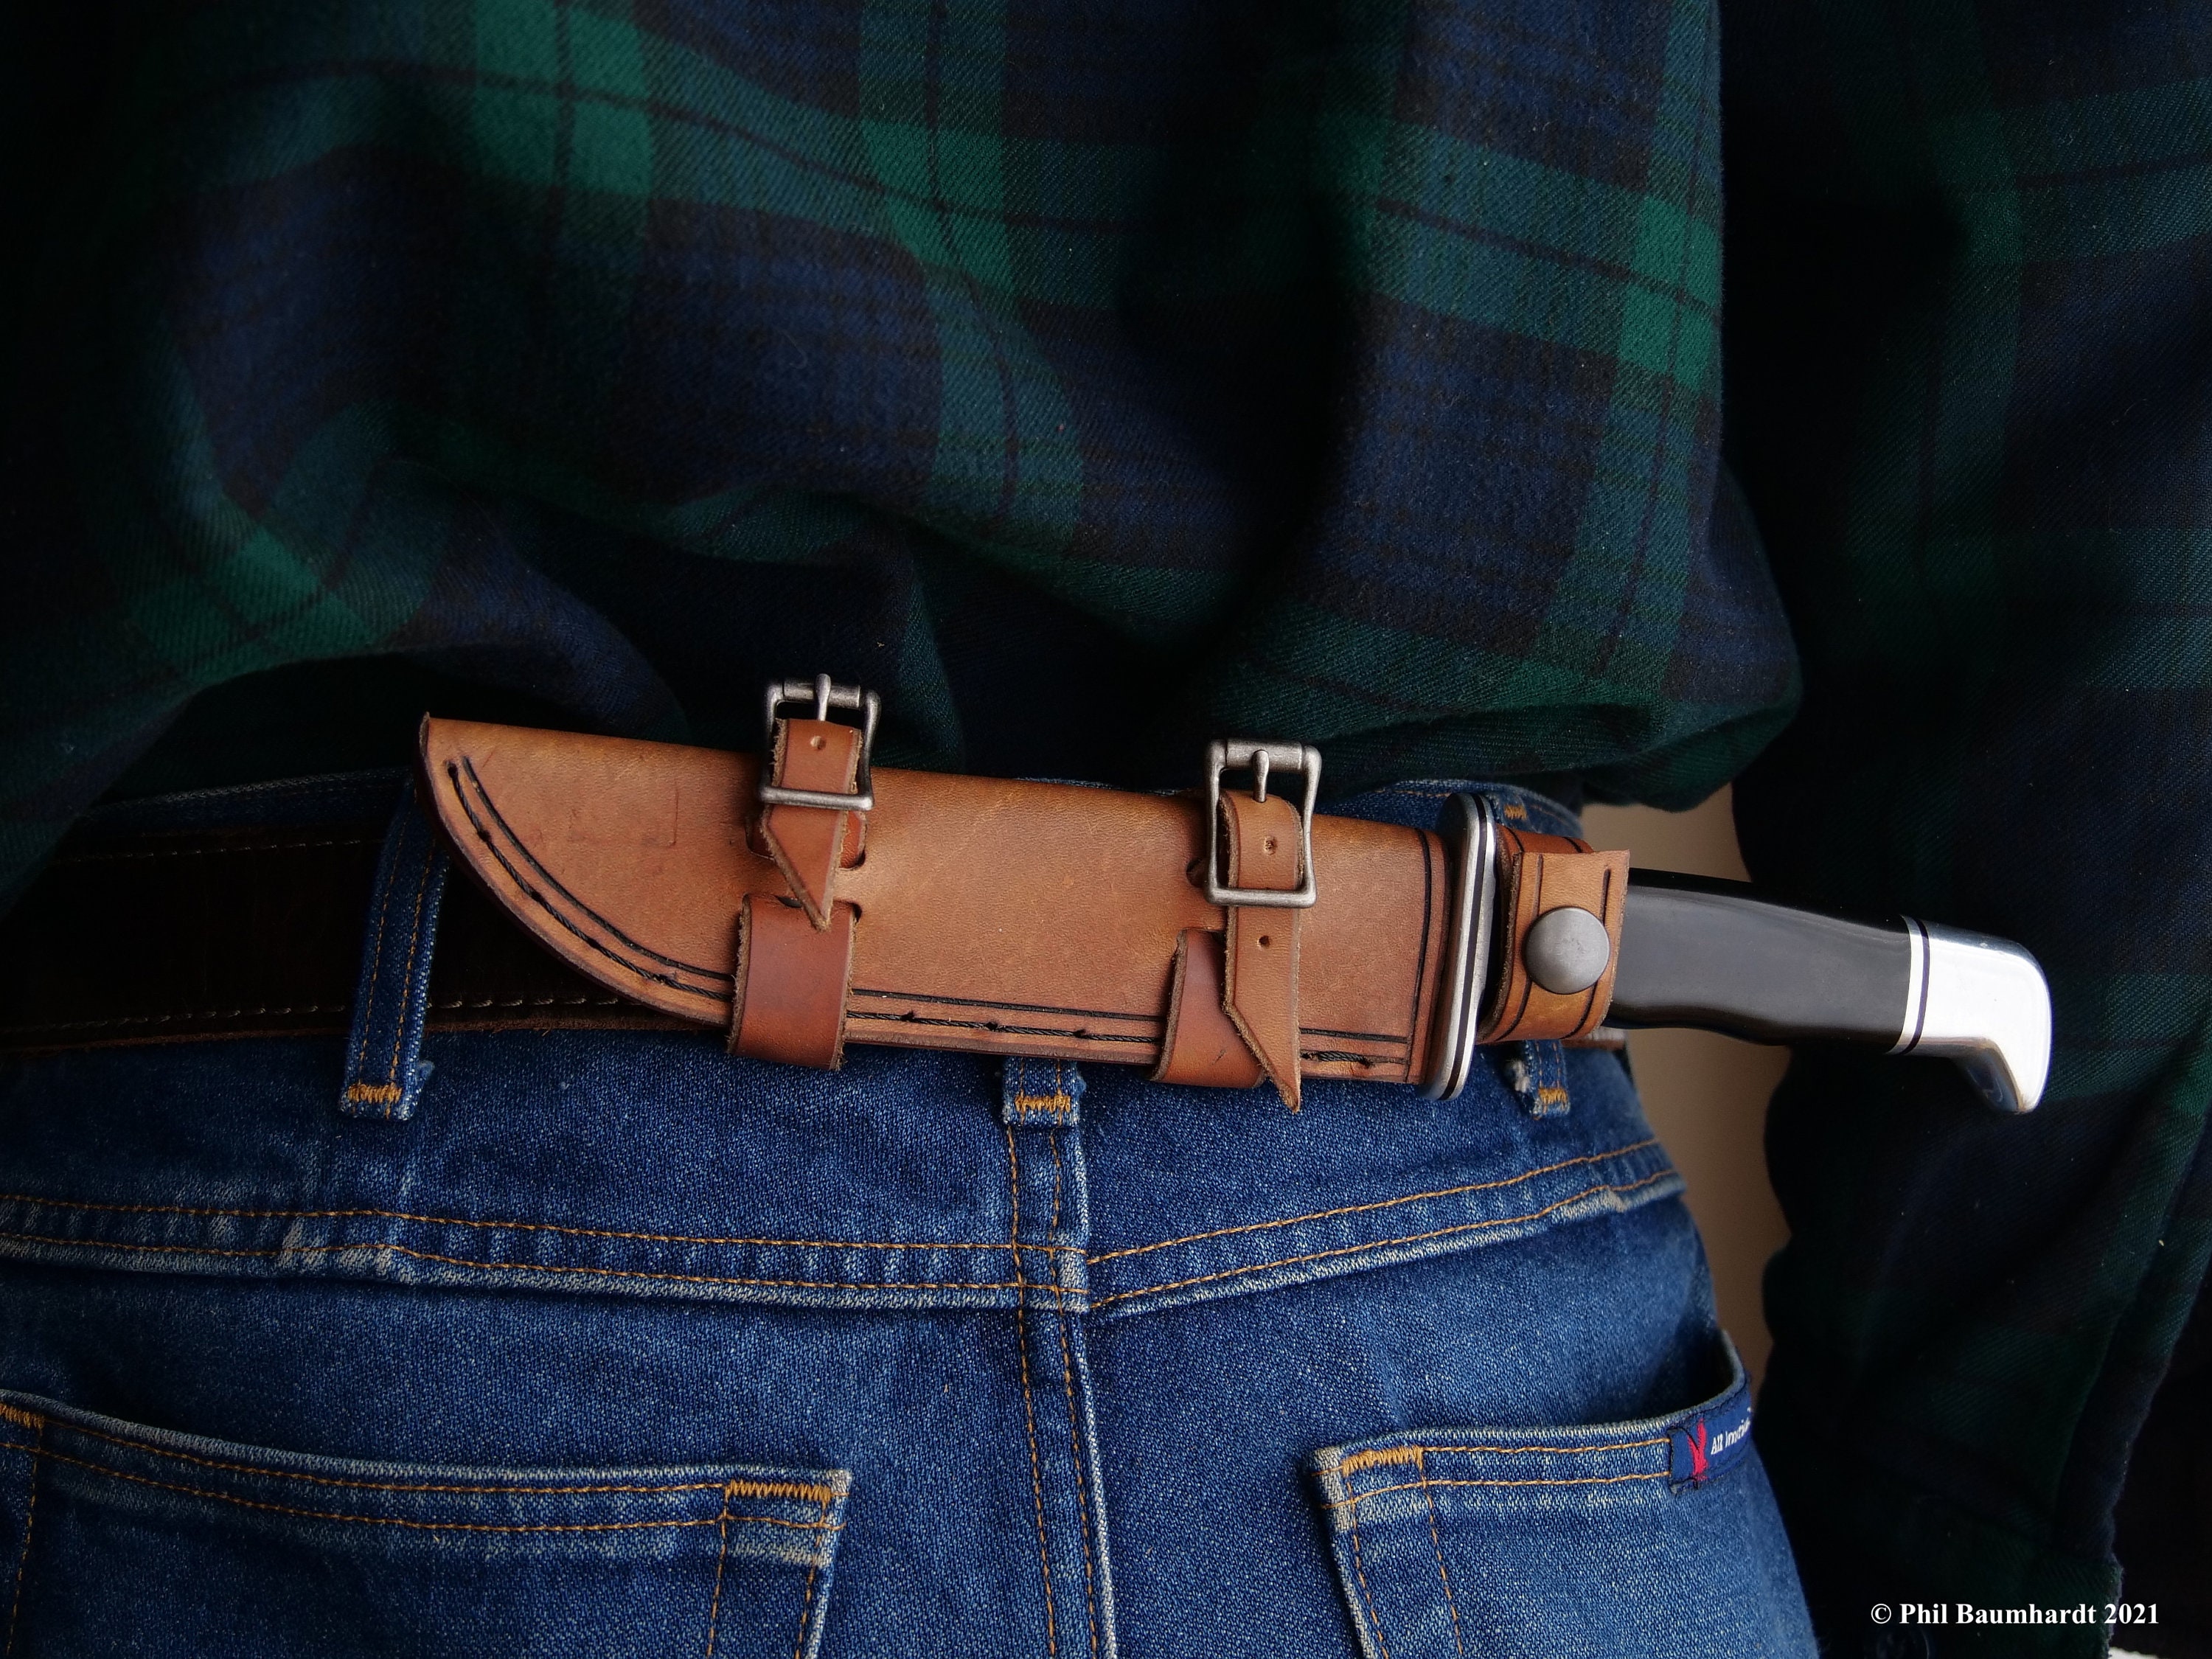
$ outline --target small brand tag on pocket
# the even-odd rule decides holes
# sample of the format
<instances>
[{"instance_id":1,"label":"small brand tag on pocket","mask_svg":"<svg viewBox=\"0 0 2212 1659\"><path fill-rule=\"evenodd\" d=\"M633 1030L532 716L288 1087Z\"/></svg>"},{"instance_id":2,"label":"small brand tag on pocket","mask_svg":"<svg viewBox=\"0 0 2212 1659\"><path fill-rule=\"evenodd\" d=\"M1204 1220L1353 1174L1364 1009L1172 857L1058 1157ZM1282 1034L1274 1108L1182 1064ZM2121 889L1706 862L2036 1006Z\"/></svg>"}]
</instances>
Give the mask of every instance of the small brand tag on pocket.
<instances>
[{"instance_id":1,"label":"small brand tag on pocket","mask_svg":"<svg viewBox=\"0 0 2212 1659\"><path fill-rule=\"evenodd\" d=\"M1672 1431L1670 1480L1678 1486L1701 1486L1746 1455L1751 1444L1751 1399L1748 1389L1741 1389L1709 1410L1701 1413Z\"/></svg>"}]
</instances>

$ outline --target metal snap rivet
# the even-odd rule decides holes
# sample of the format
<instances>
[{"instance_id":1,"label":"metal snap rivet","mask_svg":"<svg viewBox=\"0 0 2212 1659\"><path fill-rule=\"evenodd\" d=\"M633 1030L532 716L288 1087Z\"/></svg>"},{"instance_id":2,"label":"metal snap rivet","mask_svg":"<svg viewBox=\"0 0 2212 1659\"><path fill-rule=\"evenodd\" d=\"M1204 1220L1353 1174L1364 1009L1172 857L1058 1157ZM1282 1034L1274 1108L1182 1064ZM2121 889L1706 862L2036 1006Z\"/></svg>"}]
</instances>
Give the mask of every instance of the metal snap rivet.
<instances>
[{"instance_id":1,"label":"metal snap rivet","mask_svg":"<svg viewBox=\"0 0 2212 1659\"><path fill-rule=\"evenodd\" d=\"M1555 994L1570 994L1589 989L1601 979L1610 959L1611 944L1605 925L1596 915L1578 907L1560 907L1544 913L1531 927L1522 944L1522 958L1535 982Z\"/></svg>"}]
</instances>

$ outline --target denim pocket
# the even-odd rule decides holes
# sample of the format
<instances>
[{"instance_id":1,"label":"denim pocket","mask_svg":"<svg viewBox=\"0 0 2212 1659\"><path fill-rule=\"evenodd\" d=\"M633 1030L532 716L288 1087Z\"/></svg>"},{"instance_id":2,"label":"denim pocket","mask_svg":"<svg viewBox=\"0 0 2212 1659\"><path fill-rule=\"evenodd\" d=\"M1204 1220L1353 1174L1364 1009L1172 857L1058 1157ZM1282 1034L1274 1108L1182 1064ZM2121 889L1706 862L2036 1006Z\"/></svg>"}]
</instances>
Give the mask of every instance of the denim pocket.
<instances>
[{"instance_id":1,"label":"denim pocket","mask_svg":"<svg viewBox=\"0 0 2212 1659\"><path fill-rule=\"evenodd\" d=\"M23 1395L0 1393L0 1640L15 1655L639 1654L703 1653L722 1659L807 1659L817 1647L849 1478L845 1473L722 1465L640 1469L510 1470L398 1464L307 1456L143 1428Z\"/></svg>"},{"instance_id":2,"label":"denim pocket","mask_svg":"<svg viewBox=\"0 0 2212 1659\"><path fill-rule=\"evenodd\" d=\"M1729 1348L1730 1385L1699 1405L1662 1418L1576 1427L1422 1430L1325 1449L1315 1459L1337 1574L1366 1659L1617 1659L1645 1654L1674 1659L1813 1655L1814 1642L1784 1528L1750 1440L1749 1385Z\"/></svg>"}]
</instances>

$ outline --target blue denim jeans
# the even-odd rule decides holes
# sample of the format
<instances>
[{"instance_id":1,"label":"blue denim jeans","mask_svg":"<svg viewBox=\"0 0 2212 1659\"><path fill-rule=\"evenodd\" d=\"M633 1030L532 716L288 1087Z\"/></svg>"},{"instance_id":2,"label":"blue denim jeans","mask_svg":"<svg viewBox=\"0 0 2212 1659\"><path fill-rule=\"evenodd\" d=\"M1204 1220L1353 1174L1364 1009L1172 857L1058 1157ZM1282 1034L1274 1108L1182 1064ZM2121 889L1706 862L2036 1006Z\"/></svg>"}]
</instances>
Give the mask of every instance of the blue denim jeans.
<instances>
[{"instance_id":1,"label":"blue denim jeans","mask_svg":"<svg viewBox=\"0 0 2212 1659\"><path fill-rule=\"evenodd\" d=\"M1542 1044L1501 1054L1450 1103L1401 1087L1314 1082L1294 1115L1269 1091L1206 1091L1148 1084L1139 1072L855 1047L836 1074L732 1060L712 1033L433 1033L408 1116L340 1111L348 1056L335 1039L241 1040L70 1052L0 1066L0 1598L9 1654L673 1654L738 1656L1334 1656L1387 1659L1810 1654L1812 1645L1788 1546L1751 1442L1746 1381L1716 1322L1698 1239L1618 1059ZM1436 789L1366 797L1354 811L1426 818ZM1510 814L1566 827L1541 799L1499 791Z\"/></svg>"}]
</instances>

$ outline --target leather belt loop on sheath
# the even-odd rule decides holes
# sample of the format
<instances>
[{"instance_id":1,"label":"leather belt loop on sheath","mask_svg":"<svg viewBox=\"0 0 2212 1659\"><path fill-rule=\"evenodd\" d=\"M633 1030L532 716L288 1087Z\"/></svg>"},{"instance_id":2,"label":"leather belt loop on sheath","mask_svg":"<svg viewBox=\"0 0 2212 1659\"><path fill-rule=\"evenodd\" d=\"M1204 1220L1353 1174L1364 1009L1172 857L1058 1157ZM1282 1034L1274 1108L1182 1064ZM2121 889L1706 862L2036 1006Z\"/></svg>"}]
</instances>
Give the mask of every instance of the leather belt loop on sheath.
<instances>
[{"instance_id":1,"label":"leather belt loop on sheath","mask_svg":"<svg viewBox=\"0 0 2212 1659\"><path fill-rule=\"evenodd\" d=\"M1225 933L1185 929L1177 942L1158 1081L1248 1087L1264 1073L1294 1112L1300 1106L1301 1037L1298 1008L1300 912L1316 902L1311 851L1311 822L1320 771L1319 752L1305 746L1216 741L1208 754L1205 895L1225 911ZM1302 774L1304 810L1267 788L1271 769ZM1223 774L1232 768L1249 768L1255 781L1250 795L1222 790Z\"/></svg>"},{"instance_id":2,"label":"leather belt loop on sheath","mask_svg":"<svg viewBox=\"0 0 2212 1659\"><path fill-rule=\"evenodd\" d=\"M744 1056L827 1069L841 1066L846 1032L845 1010L856 927L855 909L847 902L835 905L828 928L815 929L801 908L787 900L748 893L741 904L730 1052Z\"/></svg>"},{"instance_id":3,"label":"leather belt loop on sheath","mask_svg":"<svg viewBox=\"0 0 2212 1659\"><path fill-rule=\"evenodd\" d=\"M1299 909L1235 904L1227 908L1224 1001L1227 1013L1291 1110L1300 1106L1300 1032L1298 1015ZM1228 885L1291 894L1300 885L1298 812L1280 795L1263 801L1233 793L1219 802L1228 852Z\"/></svg>"},{"instance_id":4,"label":"leather belt loop on sheath","mask_svg":"<svg viewBox=\"0 0 2212 1659\"><path fill-rule=\"evenodd\" d=\"M768 772L759 788L761 840L791 890L787 902L749 893L740 904L729 1044L732 1054L832 1069L842 1064L857 910L835 896L838 872L857 866L864 847L866 812L872 807L872 748L879 703L875 695L817 678L770 684L766 694ZM832 708L857 709L864 715L860 726L830 720ZM811 698L814 718L786 717L785 704Z\"/></svg>"},{"instance_id":5,"label":"leather belt loop on sheath","mask_svg":"<svg viewBox=\"0 0 2212 1659\"><path fill-rule=\"evenodd\" d=\"M1170 992L1160 1062L1152 1073L1153 1080L1188 1085L1248 1088L1261 1081L1264 1070L1227 1010L1224 933L1192 927L1179 934L1170 981Z\"/></svg>"},{"instance_id":6,"label":"leather belt loop on sheath","mask_svg":"<svg viewBox=\"0 0 2212 1659\"><path fill-rule=\"evenodd\" d=\"M1583 841L1500 826L1498 830L1501 934L1497 985L1477 1040L1486 1044L1518 1040L1586 1038L1601 1024L1611 1000L1618 960L1629 864L1627 852L1596 852Z\"/></svg>"}]
</instances>

